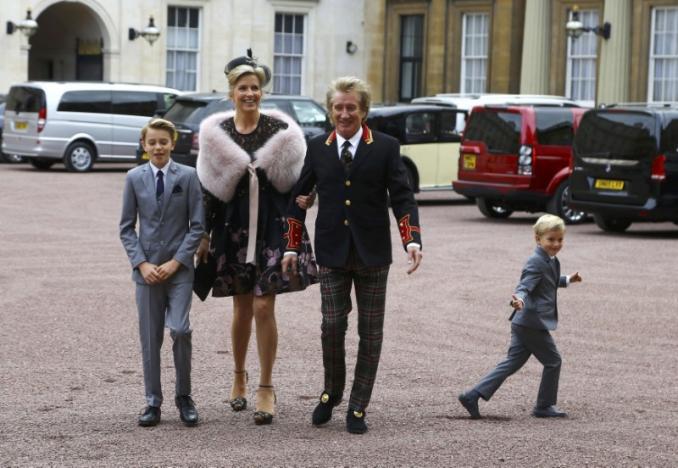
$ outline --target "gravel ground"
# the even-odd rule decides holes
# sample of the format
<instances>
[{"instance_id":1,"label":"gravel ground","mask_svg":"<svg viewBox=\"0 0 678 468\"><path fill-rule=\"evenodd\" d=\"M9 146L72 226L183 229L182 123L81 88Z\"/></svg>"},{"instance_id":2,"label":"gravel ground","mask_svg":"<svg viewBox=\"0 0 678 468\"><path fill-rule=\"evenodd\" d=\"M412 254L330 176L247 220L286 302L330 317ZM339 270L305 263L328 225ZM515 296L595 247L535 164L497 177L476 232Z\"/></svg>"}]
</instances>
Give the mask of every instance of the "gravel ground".
<instances>
[{"instance_id":1,"label":"gravel ground","mask_svg":"<svg viewBox=\"0 0 678 468\"><path fill-rule=\"evenodd\" d=\"M133 283L117 231L124 172L119 166L101 165L91 174L69 174L59 166L42 173L26 165L0 165L0 259L0 314L0 466L586 466L678 466L678 427L677 366L678 334L675 262L678 228L671 223L635 225L624 235L605 235L591 223L570 227L560 257L564 274L579 270L585 281L559 293L560 329L554 334L563 358L559 406L570 413L566 420L539 420L530 416L542 370L534 358L505 384L489 403L481 403L482 421L470 421L455 395L476 382L504 356L510 338L507 303L523 263L534 247L530 228L537 215L519 213L504 221L484 220L474 205L449 192L419 195L424 241L425 260L419 272L407 277L404 251L396 249L388 290L386 330L380 369L368 415L371 430L361 437L345 433L345 402L337 410L333 421L321 429L310 426L310 415L322 386L319 297L318 287L278 297L279 355L274 374L279 408L273 426L255 427L251 409L236 415L225 405L231 383L230 300L209 298L204 304L196 299L191 313L194 332L193 387L202 423L196 428L184 428L171 401L174 378L169 335L163 350L163 382L167 399L161 425L147 430L136 425L137 412L144 406ZM254 397L258 368L254 338L249 349L250 400ZM354 366L357 345L356 319L352 316L347 344L349 369Z\"/></svg>"}]
</instances>

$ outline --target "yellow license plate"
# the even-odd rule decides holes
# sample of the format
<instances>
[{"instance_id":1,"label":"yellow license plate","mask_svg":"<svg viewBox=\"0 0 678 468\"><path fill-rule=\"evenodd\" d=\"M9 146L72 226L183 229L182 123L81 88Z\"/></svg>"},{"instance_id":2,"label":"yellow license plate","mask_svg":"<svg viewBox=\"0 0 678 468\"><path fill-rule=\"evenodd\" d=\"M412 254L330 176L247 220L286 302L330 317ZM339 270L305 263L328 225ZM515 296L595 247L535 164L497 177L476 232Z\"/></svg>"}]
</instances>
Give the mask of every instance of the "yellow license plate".
<instances>
[{"instance_id":1,"label":"yellow license plate","mask_svg":"<svg viewBox=\"0 0 678 468\"><path fill-rule=\"evenodd\" d=\"M141 156L141 159L144 160L150 160L150 157L148 153L147 152L143 152Z\"/></svg>"},{"instance_id":2,"label":"yellow license plate","mask_svg":"<svg viewBox=\"0 0 678 468\"><path fill-rule=\"evenodd\" d=\"M15 130L26 130L28 127L28 122L26 121L15 121Z\"/></svg>"},{"instance_id":3,"label":"yellow license plate","mask_svg":"<svg viewBox=\"0 0 678 468\"><path fill-rule=\"evenodd\" d=\"M617 180L601 179L596 179L594 186L597 189L610 190L619 191L624 188L624 181Z\"/></svg>"},{"instance_id":4,"label":"yellow license plate","mask_svg":"<svg viewBox=\"0 0 678 468\"><path fill-rule=\"evenodd\" d=\"M472 169L470 170L476 169L476 155L472 154L463 154L463 168L466 169Z\"/></svg>"}]
</instances>

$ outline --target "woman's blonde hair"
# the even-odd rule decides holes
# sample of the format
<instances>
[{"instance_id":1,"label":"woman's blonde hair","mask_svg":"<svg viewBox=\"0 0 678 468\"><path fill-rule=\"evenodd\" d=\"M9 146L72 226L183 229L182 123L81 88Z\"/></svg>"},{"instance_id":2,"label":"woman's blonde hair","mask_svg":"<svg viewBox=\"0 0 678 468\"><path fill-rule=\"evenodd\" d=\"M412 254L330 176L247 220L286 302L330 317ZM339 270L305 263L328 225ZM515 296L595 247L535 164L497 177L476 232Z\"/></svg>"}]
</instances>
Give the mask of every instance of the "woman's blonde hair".
<instances>
[{"instance_id":1,"label":"woman's blonde hair","mask_svg":"<svg viewBox=\"0 0 678 468\"><path fill-rule=\"evenodd\" d=\"M258 78L260 86L263 88L262 83L266 83L266 74L264 69L259 66L254 66L247 64L243 64L234 68L227 74L227 78L229 86L229 96L232 98L237 83L242 77L250 74L254 75Z\"/></svg>"},{"instance_id":2,"label":"woman's blonde hair","mask_svg":"<svg viewBox=\"0 0 678 468\"><path fill-rule=\"evenodd\" d=\"M336 79L331 83L326 95L326 107L331 116L332 101L336 92L348 93L352 91L356 93L359 99L359 106L366 116L369 111L371 101L371 97L369 85L359 78L352 76L345 76Z\"/></svg>"},{"instance_id":3,"label":"woman's blonde hair","mask_svg":"<svg viewBox=\"0 0 678 468\"><path fill-rule=\"evenodd\" d=\"M153 118L142 128L141 133L141 140L144 141L149 128L150 129L154 129L163 130L167 131L170 135L173 142L176 141L177 135L177 131L175 125L170 121L165 119L159 118Z\"/></svg>"},{"instance_id":4,"label":"woman's blonde hair","mask_svg":"<svg viewBox=\"0 0 678 468\"><path fill-rule=\"evenodd\" d=\"M541 236L550 231L558 231L563 232L566 230L564 220L557 216L550 214L545 214L540 217L536 222L533 227L534 232L537 236Z\"/></svg>"}]
</instances>

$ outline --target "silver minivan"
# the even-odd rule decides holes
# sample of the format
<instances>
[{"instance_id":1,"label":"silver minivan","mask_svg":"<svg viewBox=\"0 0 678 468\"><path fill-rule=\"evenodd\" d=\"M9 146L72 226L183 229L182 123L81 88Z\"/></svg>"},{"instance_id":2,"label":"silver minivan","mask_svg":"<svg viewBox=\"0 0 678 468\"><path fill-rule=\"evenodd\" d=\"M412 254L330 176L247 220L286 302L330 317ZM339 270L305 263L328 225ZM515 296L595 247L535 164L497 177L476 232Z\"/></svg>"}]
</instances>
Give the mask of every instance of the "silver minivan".
<instances>
[{"instance_id":1,"label":"silver minivan","mask_svg":"<svg viewBox=\"0 0 678 468\"><path fill-rule=\"evenodd\" d=\"M3 153L23 156L37 169L49 169L55 162L63 161L68 170L79 172L89 171L95 162L134 162L141 129L155 113L166 111L180 92L174 89L159 86L94 82L28 82L10 87L4 115L5 121L2 148Z\"/></svg>"}]
</instances>

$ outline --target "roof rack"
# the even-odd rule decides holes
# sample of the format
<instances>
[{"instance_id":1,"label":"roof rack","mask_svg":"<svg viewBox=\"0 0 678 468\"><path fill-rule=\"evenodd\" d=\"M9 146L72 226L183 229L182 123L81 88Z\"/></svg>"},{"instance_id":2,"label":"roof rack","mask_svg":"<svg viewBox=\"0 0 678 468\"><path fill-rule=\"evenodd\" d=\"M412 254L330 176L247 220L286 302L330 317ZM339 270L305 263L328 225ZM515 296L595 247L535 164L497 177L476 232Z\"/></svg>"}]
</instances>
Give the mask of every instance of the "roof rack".
<instances>
[{"instance_id":1,"label":"roof rack","mask_svg":"<svg viewBox=\"0 0 678 468\"><path fill-rule=\"evenodd\" d=\"M672 102L660 102L623 102L606 104L604 103L600 103L597 108L604 108L627 107L642 107L665 108L669 108L678 107L678 103Z\"/></svg>"}]
</instances>

